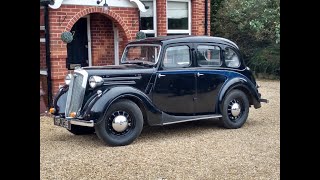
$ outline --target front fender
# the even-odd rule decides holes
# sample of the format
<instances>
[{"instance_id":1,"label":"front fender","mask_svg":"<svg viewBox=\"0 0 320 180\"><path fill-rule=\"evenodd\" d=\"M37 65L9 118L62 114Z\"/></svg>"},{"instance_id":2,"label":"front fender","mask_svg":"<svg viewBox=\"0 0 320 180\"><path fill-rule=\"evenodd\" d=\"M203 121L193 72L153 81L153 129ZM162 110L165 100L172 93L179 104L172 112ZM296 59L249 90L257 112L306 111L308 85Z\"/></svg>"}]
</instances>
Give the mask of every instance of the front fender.
<instances>
[{"instance_id":1,"label":"front fender","mask_svg":"<svg viewBox=\"0 0 320 180\"><path fill-rule=\"evenodd\" d=\"M54 104L53 102L53 107L54 107L56 111L52 114L57 116L61 114L65 114L65 107L67 98L67 94L69 86L67 85L63 85L65 86L61 87L54 97L53 100Z\"/></svg>"},{"instance_id":2,"label":"front fender","mask_svg":"<svg viewBox=\"0 0 320 180\"><path fill-rule=\"evenodd\" d=\"M249 80L245 78L241 77L236 77L225 82L225 83L221 89L220 94L219 92L218 104L222 105L223 99L228 92L233 89L245 89L246 91L245 93L250 96L249 97L250 104L254 105L255 108L259 108L261 107L260 100L260 95L257 90L254 84ZM221 111L221 108L222 107L218 106L220 109Z\"/></svg>"},{"instance_id":3,"label":"front fender","mask_svg":"<svg viewBox=\"0 0 320 180\"><path fill-rule=\"evenodd\" d=\"M93 106L90 109L89 113L95 117L97 117L96 122L97 123L99 123L102 118L107 110L109 109L112 103L121 98L126 98L130 99L133 98L143 104L145 108L147 117L147 120L149 124L160 124L161 122L161 111L156 108L153 104L149 97L146 94L139 90L135 88L128 86L118 86L105 90L103 93L95 102Z\"/></svg>"}]
</instances>

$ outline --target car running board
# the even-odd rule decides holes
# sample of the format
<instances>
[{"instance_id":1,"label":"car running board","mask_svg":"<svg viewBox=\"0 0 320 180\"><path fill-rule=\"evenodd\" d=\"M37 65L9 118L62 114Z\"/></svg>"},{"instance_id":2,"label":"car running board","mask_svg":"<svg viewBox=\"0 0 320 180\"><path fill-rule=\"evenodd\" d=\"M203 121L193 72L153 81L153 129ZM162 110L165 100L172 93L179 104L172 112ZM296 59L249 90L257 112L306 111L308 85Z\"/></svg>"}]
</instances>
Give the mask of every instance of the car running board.
<instances>
[{"instance_id":1,"label":"car running board","mask_svg":"<svg viewBox=\"0 0 320 180\"><path fill-rule=\"evenodd\" d=\"M161 125L166 125L178 123L192 121L202 120L206 119L219 118L223 116L219 114L202 115L192 116L176 116L167 114L163 112L162 113L162 120L163 124Z\"/></svg>"}]
</instances>

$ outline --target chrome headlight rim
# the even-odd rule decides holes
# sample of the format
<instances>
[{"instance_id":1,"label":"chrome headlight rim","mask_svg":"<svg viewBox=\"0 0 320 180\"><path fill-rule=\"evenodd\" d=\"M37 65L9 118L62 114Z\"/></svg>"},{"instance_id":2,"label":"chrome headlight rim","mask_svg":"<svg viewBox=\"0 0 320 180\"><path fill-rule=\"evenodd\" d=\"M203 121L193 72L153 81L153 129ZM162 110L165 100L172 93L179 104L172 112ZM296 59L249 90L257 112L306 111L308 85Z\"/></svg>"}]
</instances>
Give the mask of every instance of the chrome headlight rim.
<instances>
[{"instance_id":1,"label":"chrome headlight rim","mask_svg":"<svg viewBox=\"0 0 320 180\"><path fill-rule=\"evenodd\" d=\"M98 76L91 76L89 79L89 86L92 88L94 88L102 85L104 81L102 77Z\"/></svg>"},{"instance_id":2,"label":"chrome headlight rim","mask_svg":"<svg viewBox=\"0 0 320 180\"><path fill-rule=\"evenodd\" d=\"M70 84L72 76L72 74L67 74L65 78L65 84L68 85Z\"/></svg>"}]
</instances>

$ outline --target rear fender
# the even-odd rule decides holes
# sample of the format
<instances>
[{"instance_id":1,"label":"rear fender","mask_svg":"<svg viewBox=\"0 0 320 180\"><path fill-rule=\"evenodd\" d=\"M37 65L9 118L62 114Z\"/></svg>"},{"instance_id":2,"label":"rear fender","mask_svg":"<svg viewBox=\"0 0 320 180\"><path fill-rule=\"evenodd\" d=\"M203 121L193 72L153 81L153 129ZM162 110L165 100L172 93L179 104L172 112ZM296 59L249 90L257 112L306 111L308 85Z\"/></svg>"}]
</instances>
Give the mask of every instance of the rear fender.
<instances>
[{"instance_id":1,"label":"rear fender","mask_svg":"<svg viewBox=\"0 0 320 180\"><path fill-rule=\"evenodd\" d=\"M260 100L260 95L256 89L256 88L252 82L251 81L241 77L239 77L231 79L224 84L219 94L218 102L219 106L216 107L219 108L217 112L221 112L223 100L227 93L232 90L235 89L239 89L243 91L244 91L245 94L247 94L250 105L254 105L255 108L259 108L261 107Z\"/></svg>"}]
</instances>

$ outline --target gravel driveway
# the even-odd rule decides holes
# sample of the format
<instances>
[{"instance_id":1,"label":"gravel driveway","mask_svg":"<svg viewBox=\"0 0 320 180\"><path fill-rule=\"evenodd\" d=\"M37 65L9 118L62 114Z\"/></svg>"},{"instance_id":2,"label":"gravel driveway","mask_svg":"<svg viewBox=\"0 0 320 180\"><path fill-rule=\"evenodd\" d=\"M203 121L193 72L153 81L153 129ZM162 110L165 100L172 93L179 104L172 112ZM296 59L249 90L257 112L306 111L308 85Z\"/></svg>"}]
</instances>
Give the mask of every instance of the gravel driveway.
<instances>
[{"instance_id":1,"label":"gravel driveway","mask_svg":"<svg viewBox=\"0 0 320 180\"><path fill-rule=\"evenodd\" d=\"M263 103L260 109L250 108L249 118L242 128L230 130L219 127L216 121L210 120L177 124L160 127L151 127L145 128L139 138L130 145L122 147L110 147L103 144L96 135L75 136L62 128L54 126L52 118L48 117L40 117L40 176L41 180L48 179L145 179L155 180L190 179L270 179L280 179L280 81L266 81L258 80L257 82L262 86L259 90L264 98L271 101L267 104Z\"/></svg>"}]
</instances>

